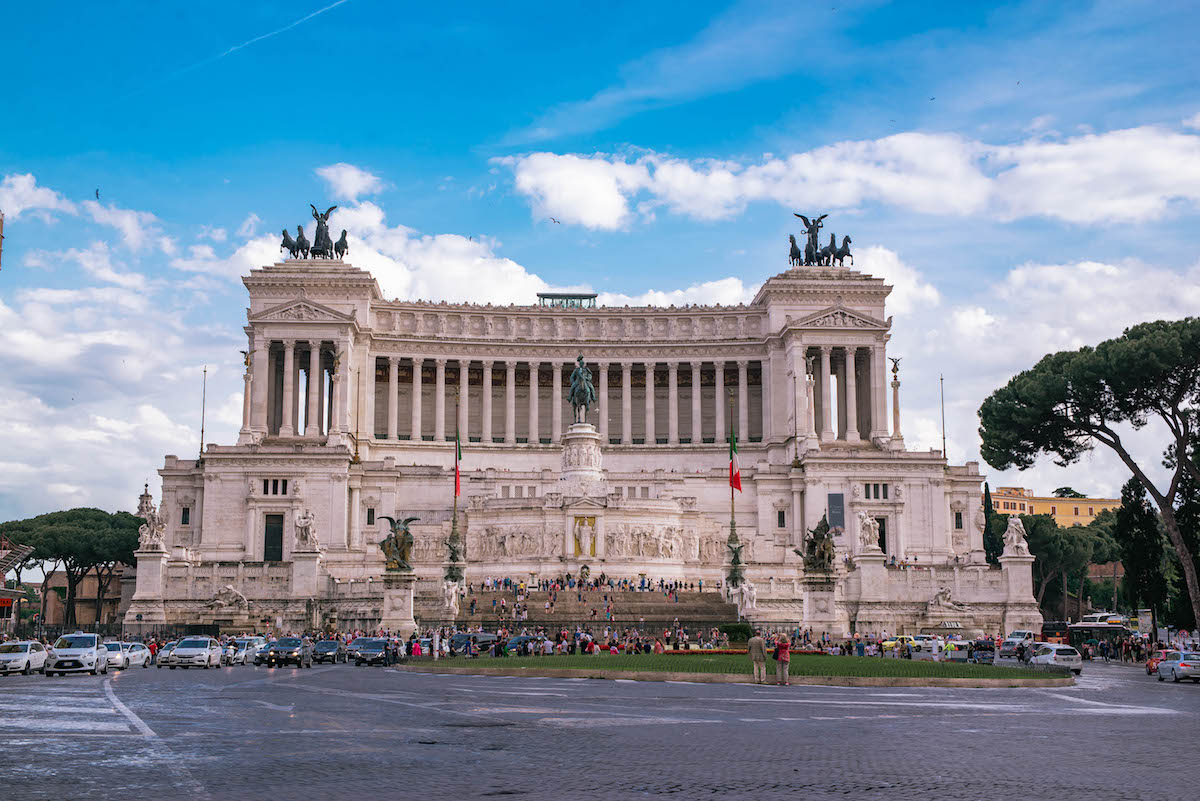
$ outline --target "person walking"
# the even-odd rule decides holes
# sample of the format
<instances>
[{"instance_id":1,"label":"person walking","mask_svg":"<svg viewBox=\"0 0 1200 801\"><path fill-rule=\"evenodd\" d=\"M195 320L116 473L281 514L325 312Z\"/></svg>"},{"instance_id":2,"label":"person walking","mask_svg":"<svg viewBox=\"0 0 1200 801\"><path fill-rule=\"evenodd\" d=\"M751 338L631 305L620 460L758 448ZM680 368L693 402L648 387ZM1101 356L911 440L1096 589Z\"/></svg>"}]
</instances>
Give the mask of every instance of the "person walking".
<instances>
[{"instance_id":1,"label":"person walking","mask_svg":"<svg viewBox=\"0 0 1200 801\"><path fill-rule=\"evenodd\" d=\"M776 661L776 671L777 685L790 685L789 677L788 673L790 665L790 642L787 635L782 635L778 638L775 650L773 655Z\"/></svg>"},{"instance_id":2,"label":"person walking","mask_svg":"<svg viewBox=\"0 0 1200 801\"><path fill-rule=\"evenodd\" d=\"M759 629L755 629L752 636L748 642L748 655L752 663L753 674L755 683L764 685L766 677L766 670L765 663L766 655L765 642Z\"/></svg>"}]
</instances>

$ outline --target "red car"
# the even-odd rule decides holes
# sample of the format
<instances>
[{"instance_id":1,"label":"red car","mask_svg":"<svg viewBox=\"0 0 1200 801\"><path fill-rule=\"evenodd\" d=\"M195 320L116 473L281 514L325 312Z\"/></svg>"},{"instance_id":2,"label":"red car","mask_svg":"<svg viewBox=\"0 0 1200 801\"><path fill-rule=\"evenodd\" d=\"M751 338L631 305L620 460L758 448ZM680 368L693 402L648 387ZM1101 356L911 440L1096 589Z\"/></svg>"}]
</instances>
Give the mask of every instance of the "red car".
<instances>
[{"instance_id":1,"label":"red car","mask_svg":"<svg viewBox=\"0 0 1200 801\"><path fill-rule=\"evenodd\" d=\"M1147 675L1152 675L1157 669L1159 663L1165 656L1167 652L1166 650L1156 650L1151 652L1149 657L1146 662L1146 669Z\"/></svg>"}]
</instances>

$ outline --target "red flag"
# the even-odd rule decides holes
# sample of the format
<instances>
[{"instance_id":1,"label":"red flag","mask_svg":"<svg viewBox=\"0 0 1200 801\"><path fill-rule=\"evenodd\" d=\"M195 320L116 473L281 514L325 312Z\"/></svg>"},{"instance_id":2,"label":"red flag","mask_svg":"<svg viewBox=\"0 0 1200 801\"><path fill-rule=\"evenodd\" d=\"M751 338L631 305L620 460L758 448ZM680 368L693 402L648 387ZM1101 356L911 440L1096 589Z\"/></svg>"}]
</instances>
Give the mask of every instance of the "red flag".
<instances>
[{"instance_id":1,"label":"red flag","mask_svg":"<svg viewBox=\"0 0 1200 801\"><path fill-rule=\"evenodd\" d=\"M455 469L455 497L461 496L461 476L460 472L461 446L459 434L456 430L456 446Z\"/></svg>"},{"instance_id":2,"label":"red flag","mask_svg":"<svg viewBox=\"0 0 1200 801\"><path fill-rule=\"evenodd\" d=\"M737 451L736 434L731 429L730 439L729 485L738 491L742 491L740 472L740 466Z\"/></svg>"}]
</instances>

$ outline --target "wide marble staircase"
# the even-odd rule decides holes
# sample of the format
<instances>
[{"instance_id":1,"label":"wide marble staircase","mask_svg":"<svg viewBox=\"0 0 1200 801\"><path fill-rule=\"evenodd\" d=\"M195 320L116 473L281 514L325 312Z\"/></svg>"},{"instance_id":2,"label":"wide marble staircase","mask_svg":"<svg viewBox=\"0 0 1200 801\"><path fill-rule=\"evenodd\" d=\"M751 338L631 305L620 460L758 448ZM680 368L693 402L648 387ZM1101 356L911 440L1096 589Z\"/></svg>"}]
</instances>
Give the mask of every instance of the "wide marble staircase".
<instances>
[{"instance_id":1,"label":"wide marble staircase","mask_svg":"<svg viewBox=\"0 0 1200 801\"><path fill-rule=\"evenodd\" d=\"M493 630L499 621L508 627L573 627L578 624L594 628L607 626L658 629L670 626L677 620L680 625L695 629L738 621L737 606L725 601L719 592L680 592L675 601L658 592L591 590L583 592L581 601L577 590L561 590L552 611L548 613L544 607L550 593L542 591L529 592L524 603L528 608L527 620L514 623L512 613L515 596L512 591L468 592L457 617L452 620L438 598L418 595L415 599L415 614L421 626L456 623L459 627L480 625ZM477 601L475 615L470 614L472 597ZM612 608L612 619L607 618L605 611L610 604ZM505 600L506 606L501 612L500 599Z\"/></svg>"}]
</instances>

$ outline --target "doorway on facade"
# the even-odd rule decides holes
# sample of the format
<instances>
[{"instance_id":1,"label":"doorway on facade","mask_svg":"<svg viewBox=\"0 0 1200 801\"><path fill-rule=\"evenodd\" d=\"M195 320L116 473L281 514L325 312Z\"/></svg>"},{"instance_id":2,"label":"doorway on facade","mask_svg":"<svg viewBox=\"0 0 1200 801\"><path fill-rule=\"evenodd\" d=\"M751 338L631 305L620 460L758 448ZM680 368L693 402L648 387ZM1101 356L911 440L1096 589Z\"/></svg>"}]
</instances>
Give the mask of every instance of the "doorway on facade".
<instances>
[{"instance_id":1,"label":"doorway on facade","mask_svg":"<svg viewBox=\"0 0 1200 801\"><path fill-rule=\"evenodd\" d=\"M881 551L886 554L888 552L887 545L887 517L879 517L875 519L879 527L879 535L878 544Z\"/></svg>"},{"instance_id":2,"label":"doorway on facade","mask_svg":"<svg viewBox=\"0 0 1200 801\"><path fill-rule=\"evenodd\" d=\"M283 561L283 514L267 514L265 518L264 544L263 561Z\"/></svg>"}]
</instances>

